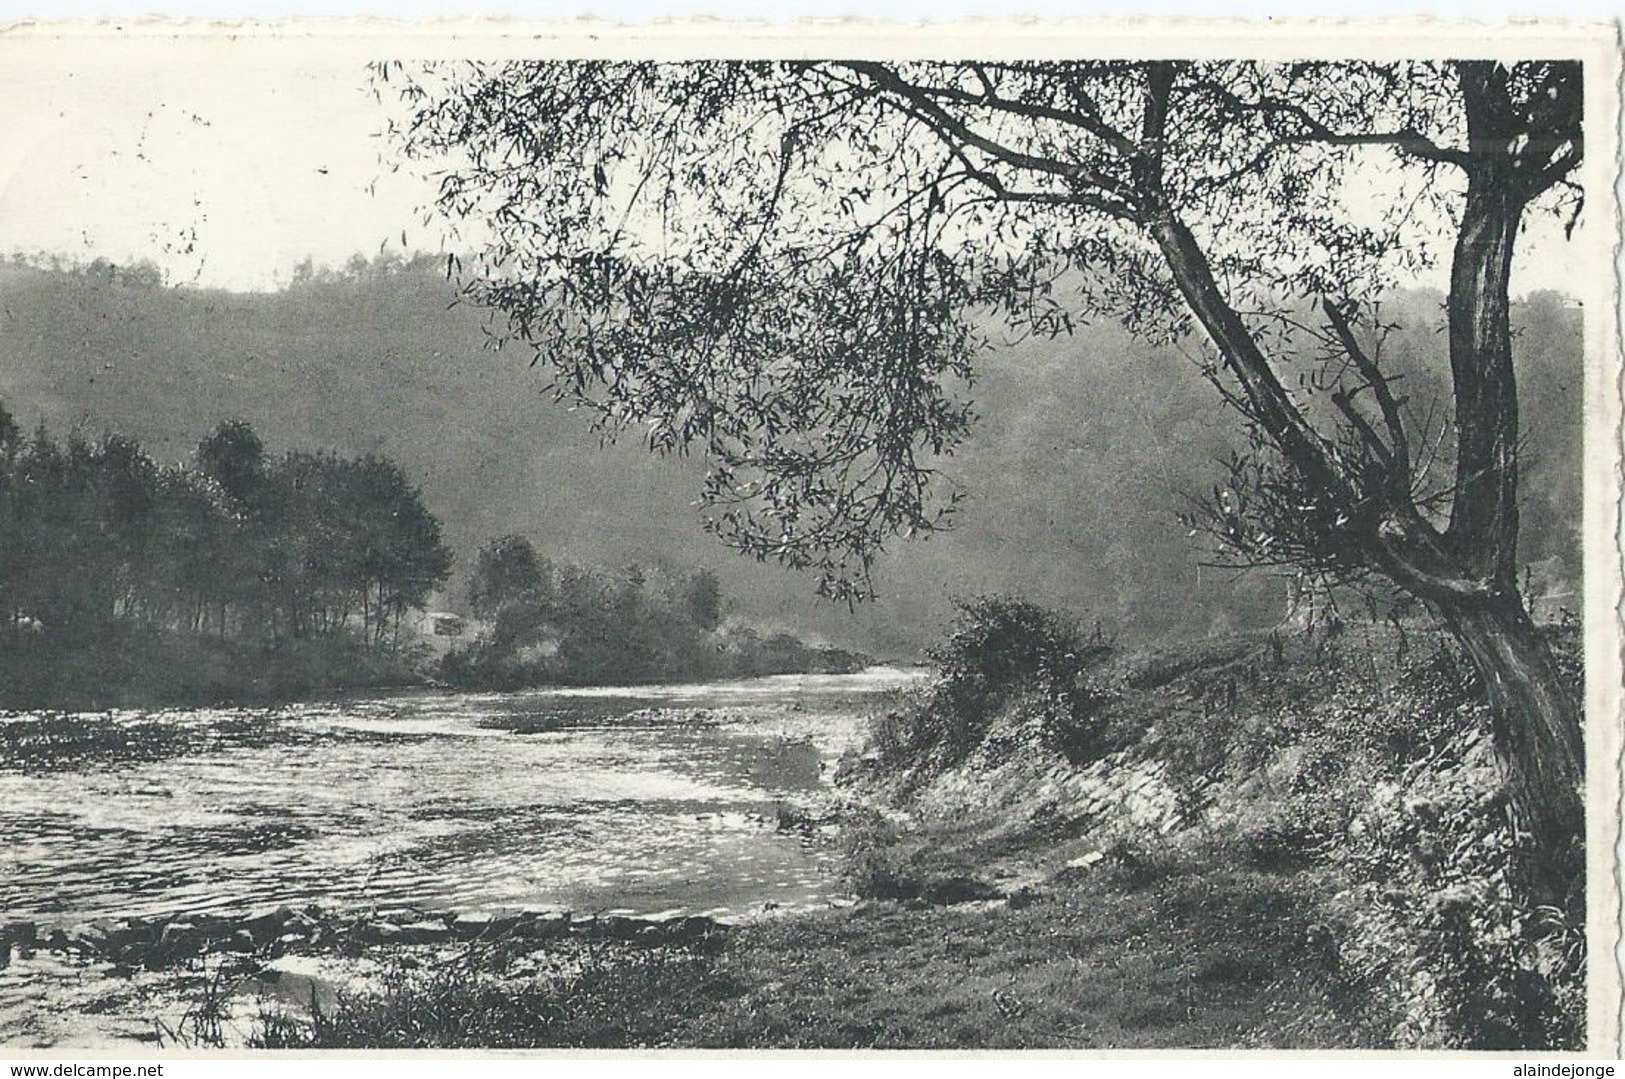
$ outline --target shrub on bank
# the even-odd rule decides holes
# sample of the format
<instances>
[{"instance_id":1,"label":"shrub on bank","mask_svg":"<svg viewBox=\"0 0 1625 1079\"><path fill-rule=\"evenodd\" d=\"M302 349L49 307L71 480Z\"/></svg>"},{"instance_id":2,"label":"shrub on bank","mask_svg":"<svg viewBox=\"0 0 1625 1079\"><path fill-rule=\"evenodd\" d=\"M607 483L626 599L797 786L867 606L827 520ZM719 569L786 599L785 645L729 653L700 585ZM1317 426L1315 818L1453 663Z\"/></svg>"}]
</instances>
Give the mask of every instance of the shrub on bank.
<instances>
[{"instance_id":1,"label":"shrub on bank","mask_svg":"<svg viewBox=\"0 0 1625 1079\"><path fill-rule=\"evenodd\" d=\"M1563 908L1534 908L1515 898L1511 885L1514 830L1490 738L1490 711L1473 669L1444 633L1419 625L1354 624L1335 636L1285 635L1188 644L1116 661L1122 698L1102 690L1099 669L1069 667L1077 652L1061 621L1020 601L986 601L966 606L952 638L936 651L943 679L871 724L867 770L896 780L903 794L950 767L972 777L982 762L1029 743L1054 748L1057 729L1085 732L1080 760L1128 740L1131 720L1147 728L1130 756L1171 786L1190 828L1167 837L1119 816L1087 816L1101 860L1085 870L1093 886L1138 895L1176 876L1228 872L1301 884L1317 961L1312 982L1388 1044L1401 1048L1572 1049L1584 1047L1585 949L1583 880ZM873 827L855 844L849 861L855 889L874 897L909 896L920 889L919 840ZM1297 1002L1289 985L1274 1004L1275 1044L1321 1044L1326 1006ZM1576 687L1584 675L1578 625L1568 620L1546 629L1558 662ZM1008 838L1008 820L964 828ZM1069 855L1088 848L1069 835ZM1305 972L1282 971L1282 986Z\"/></svg>"},{"instance_id":2,"label":"shrub on bank","mask_svg":"<svg viewBox=\"0 0 1625 1079\"><path fill-rule=\"evenodd\" d=\"M642 684L798 673L852 673L871 665L871 658L855 652L811 644L787 632L765 632L725 613L728 602L714 573L704 570L687 573L647 569L634 563L615 570L549 561L522 535L493 540L481 549L469 593L470 608L487 625L474 639L444 655L440 677L458 687L505 690L552 685Z\"/></svg>"},{"instance_id":3,"label":"shrub on bank","mask_svg":"<svg viewBox=\"0 0 1625 1079\"><path fill-rule=\"evenodd\" d=\"M958 613L946 639L928 653L939 671L933 684L870 723L868 750L882 771L928 776L951 769L979 752L994 762L1024 750L1058 754L1078 764L1098 758L1114 747L1105 707L1117 696L1097 679L1098 666L1112 653L1112 644L1098 625L1086 633L1074 618L1016 597L996 595L956 602Z\"/></svg>"},{"instance_id":4,"label":"shrub on bank","mask_svg":"<svg viewBox=\"0 0 1625 1079\"><path fill-rule=\"evenodd\" d=\"M859 898L889 900L911 898L919 889L896 827L877 813L854 809L849 811L842 823L842 834L845 846L842 877L852 893Z\"/></svg>"}]
</instances>

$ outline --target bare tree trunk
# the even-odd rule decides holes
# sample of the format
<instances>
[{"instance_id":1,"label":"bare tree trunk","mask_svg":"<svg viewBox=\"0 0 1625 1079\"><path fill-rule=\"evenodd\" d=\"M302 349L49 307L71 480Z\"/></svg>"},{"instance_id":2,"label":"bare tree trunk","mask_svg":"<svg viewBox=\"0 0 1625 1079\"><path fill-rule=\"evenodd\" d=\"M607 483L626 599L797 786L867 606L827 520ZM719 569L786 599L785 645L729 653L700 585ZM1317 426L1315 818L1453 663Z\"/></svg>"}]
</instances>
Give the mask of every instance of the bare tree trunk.
<instances>
[{"instance_id":1,"label":"bare tree trunk","mask_svg":"<svg viewBox=\"0 0 1625 1079\"><path fill-rule=\"evenodd\" d=\"M1467 188L1453 252L1448 298L1449 352L1457 433L1455 485L1446 540L1468 574L1503 589L1514 589L1519 521L1517 500L1519 416L1510 322L1510 275L1516 237L1525 208L1535 193L1517 170L1508 146L1515 136L1506 93L1506 72L1498 64L1462 64L1461 81L1472 149L1466 166Z\"/></svg>"},{"instance_id":2,"label":"bare tree trunk","mask_svg":"<svg viewBox=\"0 0 1625 1079\"><path fill-rule=\"evenodd\" d=\"M1546 644L1526 612L1517 589L1519 418L1509 305L1511 267L1516 236L1525 208L1542 186L1516 158L1520 123L1509 102L1506 67L1485 63L1463 63L1459 69L1469 133L1468 185L1452 260L1448 309L1450 356L1458 433L1456 483L1444 546L1467 579L1482 582L1485 597L1429 597L1432 606L1470 656L1484 684L1494 715L1494 745L1506 768L1513 811L1523 845L1522 883L1533 898L1560 905L1584 866L1584 751L1579 702L1562 680Z\"/></svg>"}]
</instances>

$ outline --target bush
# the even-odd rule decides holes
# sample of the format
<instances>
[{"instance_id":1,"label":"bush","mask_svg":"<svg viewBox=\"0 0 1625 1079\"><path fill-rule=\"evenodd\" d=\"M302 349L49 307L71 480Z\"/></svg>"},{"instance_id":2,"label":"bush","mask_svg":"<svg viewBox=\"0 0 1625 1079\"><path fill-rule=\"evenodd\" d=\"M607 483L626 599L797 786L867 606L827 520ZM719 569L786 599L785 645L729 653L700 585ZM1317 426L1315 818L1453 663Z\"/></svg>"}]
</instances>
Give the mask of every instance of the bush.
<instances>
[{"instance_id":1,"label":"bush","mask_svg":"<svg viewBox=\"0 0 1625 1079\"><path fill-rule=\"evenodd\" d=\"M958 613L946 639L927 653L939 668L939 695L964 716L990 716L1015 693L1036 684L1062 690L1071 689L1085 669L1110 655L1111 646L1098 623L1091 634L1084 635L1075 619L1017 597L994 595L956 602Z\"/></svg>"},{"instance_id":2,"label":"bush","mask_svg":"<svg viewBox=\"0 0 1625 1079\"><path fill-rule=\"evenodd\" d=\"M508 537L481 551L483 579L476 581L475 606L490 624L470 642L447 652L440 663L440 678L457 687L504 690L553 685L643 684L799 673L853 673L872 665L871 657L847 650L810 644L789 633L764 634L733 619L723 623L715 578L704 571L685 577L661 574L650 577L636 564L616 573L565 564L555 571L520 538ZM492 568L504 550L516 565Z\"/></svg>"},{"instance_id":3,"label":"bush","mask_svg":"<svg viewBox=\"0 0 1625 1079\"><path fill-rule=\"evenodd\" d=\"M1103 707L1117 696L1098 682L1093 673L1113 648L1098 625L1086 634L1072 618L1019 598L997 595L956 602L959 613L945 640L929 652L939 671L932 686L871 721L868 748L883 770L927 776L951 769L980 750L996 761L1023 749L1058 754L1078 764L1098 758L1114 747Z\"/></svg>"},{"instance_id":4,"label":"bush","mask_svg":"<svg viewBox=\"0 0 1625 1079\"><path fill-rule=\"evenodd\" d=\"M919 886L908 865L908 859L899 842L899 835L894 825L876 813L855 811L844 821L842 830L845 846L842 877L852 893L860 898L891 900L910 898L918 894Z\"/></svg>"}]
</instances>

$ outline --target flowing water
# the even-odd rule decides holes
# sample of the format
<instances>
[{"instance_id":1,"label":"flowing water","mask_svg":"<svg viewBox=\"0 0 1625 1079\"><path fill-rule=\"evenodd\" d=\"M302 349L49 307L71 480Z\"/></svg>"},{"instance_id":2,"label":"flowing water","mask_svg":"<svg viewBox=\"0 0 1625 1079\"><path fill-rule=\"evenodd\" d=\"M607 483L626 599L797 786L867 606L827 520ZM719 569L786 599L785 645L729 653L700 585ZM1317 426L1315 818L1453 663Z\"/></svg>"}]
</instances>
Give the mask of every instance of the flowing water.
<instances>
[{"instance_id":1,"label":"flowing water","mask_svg":"<svg viewBox=\"0 0 1625 1079\"><path fill-rule=\"evenodd\" d=\"M913 672L879 667L854 675L790 676L684 686L536 691L512 694L419 693L278 708L4 717L0 766L0 913L54 923L317 902L332 909L409 906L435 910L494 910L556 906L608 914L707 913L724 917L817 903L837 892L829 843L776 827L778 807L818 800L842 751L861 741L863 718L885 694L915 680Z\"/></svg>"}]
</instances>

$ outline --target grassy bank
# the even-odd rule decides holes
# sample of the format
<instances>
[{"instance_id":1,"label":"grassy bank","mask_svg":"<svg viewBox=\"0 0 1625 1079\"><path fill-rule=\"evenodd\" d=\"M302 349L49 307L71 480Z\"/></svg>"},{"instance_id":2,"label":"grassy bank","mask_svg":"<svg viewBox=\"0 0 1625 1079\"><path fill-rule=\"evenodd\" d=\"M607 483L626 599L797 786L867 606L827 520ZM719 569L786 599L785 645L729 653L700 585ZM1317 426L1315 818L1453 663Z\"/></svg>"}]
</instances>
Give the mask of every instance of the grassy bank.
<instances>
[{"instance_id":1,"label":"grassy bank","mask_svg":"<svg viewBox=\"0 0 1625 1079\"><path fill-rule=\"evenodd\" d=\"M1349 1045L1380 1045L1378 1033L1361 1025L1358 1004L1338 997L1303 913L1305 882L1250 871L1204 870L1192 866L1149 877L1115 871L1053 884L1014 903L933 905L881 902L737 927L719 947L647 950L628 945L542 952L487 950L471 962L432 966L400 956L376 988L342 996L315 1014L282 1010L261 1021L256 1040L270 1047L398 1047L1027 1048Z\"/></svg>"}]
</instances>

